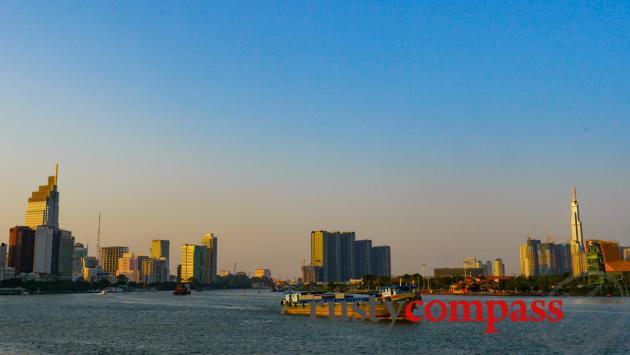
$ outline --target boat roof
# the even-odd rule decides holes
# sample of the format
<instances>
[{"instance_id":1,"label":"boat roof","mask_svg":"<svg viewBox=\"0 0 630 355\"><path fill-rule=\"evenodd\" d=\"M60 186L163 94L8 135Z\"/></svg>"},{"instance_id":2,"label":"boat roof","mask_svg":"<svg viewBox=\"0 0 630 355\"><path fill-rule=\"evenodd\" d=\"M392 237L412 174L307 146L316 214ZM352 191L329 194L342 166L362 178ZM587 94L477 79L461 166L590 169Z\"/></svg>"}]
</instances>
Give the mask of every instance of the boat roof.
<instances>
[{"instance_id":1,"label":"boat roof","mask_svg":"<svg viewBox=\"0 0 630 355\"><path fill-rule=\"evenodd\" d=\"M387 286L383 286L378 288L381 289L411 289L412 287L413 286L403 285L402 286L396 285L389 285Z\"/></svg>"}]
</instances>

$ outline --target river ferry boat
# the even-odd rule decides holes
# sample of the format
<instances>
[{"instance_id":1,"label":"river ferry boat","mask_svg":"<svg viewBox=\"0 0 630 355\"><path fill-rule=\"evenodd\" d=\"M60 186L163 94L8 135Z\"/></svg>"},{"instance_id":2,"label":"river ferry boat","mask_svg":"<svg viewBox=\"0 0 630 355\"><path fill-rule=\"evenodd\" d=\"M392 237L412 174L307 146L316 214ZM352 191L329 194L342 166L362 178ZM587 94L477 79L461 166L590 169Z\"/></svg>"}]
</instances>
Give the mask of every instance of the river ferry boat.
<instances>
[{"instance_id":1,"label":"river ferry boat","mask_svg":"<svg viewBox=\"0 0 630 355\"><path fill-rule=\"evenodd\" d=\"M392 319L387 306L387 302L393 307L400 320L406 319L405 308L409 302L422 299L420 293L414 288L407 286L388 286L380 288L375 292L358 295L342 293L329 293L313 291L307 291L287 293L281 302L282 309L285 314L310 316L311 312L311 305L316 307L315 316L330 317L332 314L331 307L334 307L334 317L342 317L344 312L347 318L372 318L372 310L378 319L387 320ZM355 308L363 311L365 315L355 312ZM373 307L370 306L370 298L373 298Z\"/></svg>"},{"instance_id":2,"label":"river ferry boat","mask_svg":"<svg viewBox=\"0 0 630 355\"><path fill-rule=\"evenodd\" d=\"M178 284L174 290L173 293L175 295L190 295L191 293L189 284Z\"/></svg>"}]
</instances>

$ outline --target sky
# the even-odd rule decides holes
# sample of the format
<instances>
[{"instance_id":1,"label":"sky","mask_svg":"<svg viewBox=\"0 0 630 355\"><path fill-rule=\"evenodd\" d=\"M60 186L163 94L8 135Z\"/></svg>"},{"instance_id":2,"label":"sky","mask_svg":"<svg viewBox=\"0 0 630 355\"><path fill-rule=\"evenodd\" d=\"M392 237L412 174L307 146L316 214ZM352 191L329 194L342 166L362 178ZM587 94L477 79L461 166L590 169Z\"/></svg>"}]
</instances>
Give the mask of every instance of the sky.
<instances>
[{"instance_id":1,"label":"sky","mask_svg":"<svg viewBox=\"0 0 630 355\"><path fill-rule=\"evenodd\" d=\"M349 230L377 245L391 245L393 274L420 272L423 263L429 272L436 267L461 267L464 258L504 259L508 273L518 273L518 246L529 236L560 241L569 239L571 187L576 186L586 238L615 239L630 246L630 4L626 2L487 2L307 1L127 2L107 1L45 2L1 1L0 8L0 228L4 229L23 224L27 198L60 163L60 224L94 252L99 210L102 214L102 245L127 245L135 253L148 254L151 239L170 239L173 268L177 264L182 243L197 243L204 233L215 232L219 241L218 269L236 269L252 273L257 266L271 268L274 277L298 277L301 264L309 262L311 230Z\"/></svg>"}]
</instances>

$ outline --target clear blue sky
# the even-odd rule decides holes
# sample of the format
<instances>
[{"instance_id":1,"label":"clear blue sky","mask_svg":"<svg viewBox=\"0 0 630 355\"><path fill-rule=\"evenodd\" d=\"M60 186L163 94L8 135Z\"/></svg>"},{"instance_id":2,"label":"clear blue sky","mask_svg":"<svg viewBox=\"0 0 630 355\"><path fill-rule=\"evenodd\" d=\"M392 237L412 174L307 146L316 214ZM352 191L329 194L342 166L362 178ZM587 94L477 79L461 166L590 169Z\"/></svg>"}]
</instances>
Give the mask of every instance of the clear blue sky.
<instances>
[{"instance_id":1,"label":"clear blue sky","mask_svg":"<svg viewBox=\"0 0 630 355\"><path fill-rule=\"evenodd\" d=\"M356 230L360 237L392 246L394 272L414 272L422 262L434 267L459 265L464 257L504 258L510 272L517 272L518 245L533 228L540 239L548 233L562 240L568 236L570 186L577 184L587 238L617 239L630 245L630 158L630 2L529 2L506 4L479 2L263 2L78 2L39 2L5 1L0 2L0 153L2 157L0 224L5 228L22 223L26 196L52 172L54 161L61 164L62 226L73 231L79 241L95 241L95 216L103 210L105 244L128 243L136 252L147 252L150 238L159 237L173 240L172 253L177 254L180 243L193 242L209 230L221 238L220 269L237 262L248 272L259 266L270 266L276 275L296 276L302 259L309 259L308 233L314 229Z\"/></svg>"}]
</instances>

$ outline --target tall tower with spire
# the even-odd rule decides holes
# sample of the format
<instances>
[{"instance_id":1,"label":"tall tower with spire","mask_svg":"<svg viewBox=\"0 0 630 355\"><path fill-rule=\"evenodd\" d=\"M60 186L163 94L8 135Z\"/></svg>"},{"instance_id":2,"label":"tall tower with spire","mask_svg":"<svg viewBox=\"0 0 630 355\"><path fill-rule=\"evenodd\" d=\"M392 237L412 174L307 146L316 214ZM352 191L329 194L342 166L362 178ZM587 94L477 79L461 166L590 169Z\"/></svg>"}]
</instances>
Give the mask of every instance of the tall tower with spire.
<instances>
[{"instance_id":1,"label":"tall tower with spire","mask_svg":"<svg viewBox=\"0 0 630 355\"><path fill-rule=\"evenodd\" d=\"M572 234L571 245L572 267L572 273L574 277L578 277L586 273L587 266L585 246L584 242L582 224L580 219L579 206L577 199L576 187L574 186L572 190L571 213L571 228Z\"/></svg>"},{"instance_id":2,"label":"tall tower with spire","mask_svg":"<svg viewBox=\"0 0 630 355\"><path fill-rule=\"evenodd\" d=\"M39 186L38 190L33 192L28 201L26 213L25 225L33 229L37 229L37 227L42 225L57 228L59 227L59 194L57 185L58 181L58 163L55 166L55 174L48 177L48 184Z\"/></svg>"},{"instance_id":3,"label":"tall tower with spire","mask_svg":"<svg viewBox=\"0 0 630 355\"><path fill-rule=\"evenodd\" d=\"M577 244L580 248L580 250L584 251L584 241L583 237L582 224L580 219L579 206L577 199L576 189L575 185L572 190L573 196L571 203L571 217L572 239L572 243Z\"/></svg>"}]
</instances>

